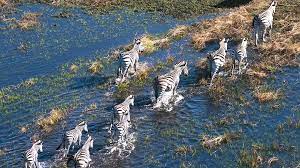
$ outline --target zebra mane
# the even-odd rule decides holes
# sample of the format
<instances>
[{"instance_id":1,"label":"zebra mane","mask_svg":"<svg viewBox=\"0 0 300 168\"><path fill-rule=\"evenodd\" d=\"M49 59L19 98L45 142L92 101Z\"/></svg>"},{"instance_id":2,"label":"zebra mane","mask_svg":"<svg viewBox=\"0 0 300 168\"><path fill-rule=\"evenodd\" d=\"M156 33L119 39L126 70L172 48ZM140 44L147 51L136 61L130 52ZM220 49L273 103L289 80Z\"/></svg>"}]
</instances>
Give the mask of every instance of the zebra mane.
<instances>
[{"instance_id":1,"label":"zebra mane","mask_svg":"<svg viewBox=\"0 0 300 168\"><path fill-rule=\"evenodd\" d=\"M182 61L174 65L174 68L178 67L182 67L187 65L187 62L186 61Z\"/></svg>"},{"instance_id":2,"label":"zebra mane","mask_svg":"<svg viewBox=\"0 0 300 168\"><path fill-rule=\"evenodd\" d=\"M82 126L86 124L86 123L87 122L83 121L79 123L78 126Z\"/></svg>"},{"instance_id":3,"label":"zebra mane","mask_svg":"<svg viewBox=\"0 0 300 168\"><path fill-rule=\"evenodd\" d=\"M34 145L42 145L42 141L40 140L39 140L35 142Z\"/></svg>"}]
</instances>

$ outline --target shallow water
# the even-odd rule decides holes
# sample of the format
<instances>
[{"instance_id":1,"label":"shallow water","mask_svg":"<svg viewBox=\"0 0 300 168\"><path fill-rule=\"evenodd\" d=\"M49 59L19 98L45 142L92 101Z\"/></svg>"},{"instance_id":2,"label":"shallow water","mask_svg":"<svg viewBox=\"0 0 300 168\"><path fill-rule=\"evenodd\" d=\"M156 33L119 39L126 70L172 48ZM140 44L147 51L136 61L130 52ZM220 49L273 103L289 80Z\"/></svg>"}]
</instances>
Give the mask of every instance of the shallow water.
<instances>
[{"instance_id":1,"label":"shallow water","mask_svg":"<svg viewBox=\"0 0 300 168\"><path fill-rule=\"evenodd\" d=\"M183 77L179 85L179 93L185 97L171 112L153 111L149 104L153 94L152 88L150 84L139 90L135 93L136 101L131 113L135 143L135 148L129 157L124 159L104 154L108 136L107 131L112 112L112 107L121 101L112 96L114 88L109 87L99 88L100 83L105 83L115 75L116 64L112 64L99 75L92 75L86 71L88 61L106 56L109 51L131 42L136 34L140 35L147 32L151 34L162 34L178 24L188 24L215 16L209 15L186 21L177 20L171 17L150 13L135 13L128 10L111 12L105 15L92 16L79 9L66 9L37 4L28 4L18 7L18 11L12 15L18 19L23 12L42 12L40 28L28 31L22 31L18 29L0 31L1 40L0 45L0 87L10 89L6 92L15 96L15 100L3 105L0 115L0 148L5 150L6 154L0 157L0 167L19 167L23 164L21 153L31 146L30 137L36 135L41 136L44 142L44 152L40 154L39 160L46 165L54 165L59 161L53 162L59 154L55 150L59 144L64 131L74 127L80 120L88 120L89 134L96 138L92 152L93 167L177 167L181 166L196 167L237 167L241 150L251 150L253 144L263 144L270 147L274 143L283 145L283 150L271 150L263 151L265 166L269 157L276 156L281 160L276 166L295 167L299 161L300 134L299 128L295 128L291 125L285 125L282 134L277 131L278 124L287 122L288 117L299 122L300 116L299 112L300 104L299 90L300 74L299 69L285 69L281 72L274 75L275 79L267 81L272 87L285 89L284 100L268 104L260 104L249 96L248 100L250 105L244 106L237 103L229 103L225 105L215 105L208 96L205 89L197 85L197 71L194 64L198 58L204 57L207 53L217 48L217 44L212 44L202 51L195 51L190 45L188 37L175 42L168 48L141 57L140 61L153 66L160 62L165 62L167 54L175 57L175 62L185 60L189 62L190 73L189 77ZM47 115L51 109L62 105L73 106L65 120L59 123L52 132L44 135L36 125L37 119ZM240 132L240 138L210 151L201 146L201 135L206 134L216 136L226 132ZM27 88L18 83L33 77L38 77L37 84ZM80 71L75 74L68 73L68 66L73 63L80 64ZM176 149L184 144L193 150L184 154L176 154ZM51 16L65 10L72 16L68 18L56 18ZM28 51L22 52L17 49L21 42L28 45ZM223 125L217 124L224 118L231 118L233 122ZM87 110L89 105L94 103L98 106L95 110ZM167 65L158 73L166 73L171 66ZM26 133L21 133L20 128L25 126L29 128ZM272 108L273 104L278 104L279 108Z\"/></svg>"}]
</instances>

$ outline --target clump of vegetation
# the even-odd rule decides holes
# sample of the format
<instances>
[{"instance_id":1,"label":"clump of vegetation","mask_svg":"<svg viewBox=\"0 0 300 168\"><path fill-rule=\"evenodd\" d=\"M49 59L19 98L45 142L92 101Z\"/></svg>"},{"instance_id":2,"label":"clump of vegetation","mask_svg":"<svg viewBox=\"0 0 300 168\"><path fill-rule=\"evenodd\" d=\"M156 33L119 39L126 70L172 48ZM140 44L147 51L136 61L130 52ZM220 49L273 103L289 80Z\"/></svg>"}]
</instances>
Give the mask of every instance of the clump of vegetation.
<instances>
[{"instance_id":1,"label":"clump of vegetation","mask_svg":"<svg viewBox=\"0 0 300 168\"><path fill-rule=\"evenodd\" d=\"M238 161L238 164L243 167L258 168L261 164L262 166L263 160L263 159L258 153L255 149L251 152L250 152L246 150L242 150L240 153L240 157Z\"/></svg>"},{"instance_id":2,"label":"clump of vegetation","mask_svg":"<svg viewBox=\"0 0 300 168\"><path fill-rule=\"evenodd\" d=\"M38 17L42 14L38 13L25 13L19 21L17 21L17 23L18 27L22 29L22 30L26 30L31 29L38 26L39 24L39 22Z\"/></svg>"},{"instance_id":3,"label":"clump of vegetation","mask_svg":"<svg viewBox=\"0 0 300 168\"><path fill-rule=\"evenodd\" d=\"M34 85L38 82L38 78L31 78L27 80L22 83L22 85L26 87L30 87Z\"/></svg>"},{"instance_id":4,"label":"clump of vegetation","mask_svg":"<svg viewBox=\"0 0 300 168\"><path fill-rule=\"evenodd\" d=\"M64 108L55 108L51 110L49 115L40 119L37 121L37 125L43 130L46 132L51 132L53 130L53 126L54 126L59 122L64 119L67 113L68 109Z\"/></svg>"},{"instance_id":5,"label":"clump of vegetation","mask_svg":"<svg viewBox=\"0 0 300 168\"><path fill-rule=\"evenodd\" d=\"M280 99L281 95L282 94L278 91L280 90L274 91L268 90L256 89L255 93L254 94L255 98L260 102L262 103L276 100Z\"/></svg>"},{"instance_id":6,"label":"clump of vegetation","mask_svg":"<svg viewBox=\"0 0 300 168\"><path fill-rule=\"evenodd\" d=\"M75 73L79 70L79 66L74 64L72 64L69 69L71 69L69 70L73 73Z\"/></svg>"},{"instance_id":7,"label":"clump of vegetation","mask_svg":"<svg viewBox=\"0 0 300 168\"><path fill-rule=\"evenodd\" d=\"M223 135L219 135L219 136L212 137L205 135L202 137L202 143L203 147L207 148L208 149L213 149L225 143L228 143L235 139L239 138L240 137L239 133L224 133Z\"/></svg>"},{"instance_id":8,"label":"clump of vegetation","mask_svg":"<svg viewBox=\"0 0 300 168\"><path fill-rule=\"evenodd\" d=\"M84 111L87 112L93 111L97 109L97 104L95 103L90 104L88 107L86 107Z\"/></svg>"},{"instance_id":9,"label":"clump of vegetation","mask_svg":"<svg viewBox=\"0 0 300 168\"><path fill-rule=\"evenodd\" d=\"M185 25L179 25L169 31L166 36L173 39L179 39L186 35L189 31L189 27Z\"/></svg>"},{"instance_id":10,"label":"clump of vegetation","mask_svg":"<svg viewBox=\"0 0 300 168\"><path fill-rule=\"evenodd\" d=\"M101 62L99 61L96 61L92 62L88 70L89 70L89 72L93 74L97 74L100 73L103 68L103 66Z\"/></svg>"},{"instance_id":11,"label":"clump of vegetation","mask_svg":"<svg viewBox=\"0 0 300 168\"><path fill-rule=\"evenodd\" d=\"M179 155L186 155L190 153L195 154L196 150L191 147L192 146L183 145L181 146L177 146L175 150L175 153Z\"/></svg>"}]
</instances>

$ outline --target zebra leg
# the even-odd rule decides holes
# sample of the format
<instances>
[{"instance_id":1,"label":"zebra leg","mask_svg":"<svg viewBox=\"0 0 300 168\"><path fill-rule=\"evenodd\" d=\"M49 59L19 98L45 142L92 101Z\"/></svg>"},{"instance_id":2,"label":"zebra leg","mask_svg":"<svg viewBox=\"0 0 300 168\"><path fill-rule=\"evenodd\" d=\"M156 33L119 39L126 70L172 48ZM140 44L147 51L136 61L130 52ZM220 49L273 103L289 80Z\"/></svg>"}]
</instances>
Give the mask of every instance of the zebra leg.
<instances>
[{"instance_id":1,"label":"zebra leg","mask_svg":"<svg viewBox=\"0 0 300 168\"><path fill-rule=\"evenodd\" d=\"M219 70L219 66L217 66L212 76L209 88L211 88L213 84L213 81L217 74Z\"/></svg>"},{"instance_id":2,"label":"zebra leg","mask_svg":"<svg viewBox=\"0 0 300 168\"><path fill-rule=\"evenodd\" d=\"M64 157L66 157L68 155L71 145L70 143L67 147L66 151L65 149Z\"/></svg>"},{"instance_id":3,"label":"zebra leg","mask_svg":"<svg viewBox=\"0 0 300 168\"><path fill-rule=\"evenodd\" d=\"M269 30L269 37L271 40L272 36L272 25L271 23Z\"/></svg>"},{"instance_id":4,"label":"zebra leg","mask_svg":"<svg viewBox=\"0 0 300 168\"><path fill-rule=\"evenodd\" d=\"M239 65L238 70L239 76L241 73L241 65L242 61L241 59L238 63L238 67Z\"/></svg>"},{"instance_id":5,"label":"zebra leg","mask_svg":"<svg viewBox=\"0 0 300 168\"><path fill-rule=\"evenodd\" d=\"M263 34L262 39L263 37L263 42L266 42L265 35L266 37L267 28L264 28Z\"/></svg>"},{"instance_id":6,"label":"zebra leg","mask_svg":"<svg viewBox=\"0 0 300 168\"><path fill-rule=\"evenodd\" d=\"M30 168L28 166L28 162L26 160L25 164L25 168Z\"/></svg>"},{"instance_id":7,"label":"zebra leg","mask_svg":"<svg viewBox=\"0 0 300 168\"><path fill-rule=\"evenodd\" d=\"M81 133L78 138L78 146L80 146L81 142L81 135L82 137ZM74 149L73 148L73 150L74 150Z\"/></svg>"}]
</instances>

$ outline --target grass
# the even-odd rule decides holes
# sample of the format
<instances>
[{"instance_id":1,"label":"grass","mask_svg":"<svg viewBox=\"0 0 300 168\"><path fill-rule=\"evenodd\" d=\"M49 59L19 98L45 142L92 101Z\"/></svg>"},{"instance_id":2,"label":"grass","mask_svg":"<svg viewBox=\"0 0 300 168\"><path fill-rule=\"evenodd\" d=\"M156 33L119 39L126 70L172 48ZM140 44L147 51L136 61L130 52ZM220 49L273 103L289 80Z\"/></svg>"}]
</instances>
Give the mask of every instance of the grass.
<instances>
[{"instance_id":1,"label":"grass","mask_svg":"<svg viewBox=\"0 0 300 168\"><path fill-rule=\"evenodd\" d=\"M28 88L29 87L31 87L37 83L39 79L37 78L31 78L27 80L22 83L22 85L23 85Z\"/></svg>"},{"instance_id":2,"label":"grass","mask_svg":"<svg viewBox=\"0 0 300 168\"><path fill-rule=\"evenodd\" d=\"M75 73L79 70L79 66L74 64L71 64L70 69L69 67L70 71L70 72Z\"/></svg>"},{"instance_id":3,"label":"grass","mask_svg":"<svg viewBox=\"0 0 300 168\"><path fill-rule=\"evenodd\" d=\"M281 98L281 94L279 90L275 91L268 90L256 89L254 93L254 97L261 103L263 103L277 100Z\"/></svg>"},{"instance_id":4,"label":"grass","mask_svg":"<svg viewBox=\"0 0 300 168\"><path fill-rule=\"evenodd\" d=\"M66 108L53 108L48 116L42 118L37 121L37 124L40 128L41 129L46 132L50 132L52 131L54 126L58 123L65 118L67 113L70 109Z\"/></svg>"},{"instance_id":5,"label":"grass","mask_svg":"<svg viewBox=\"0 0 300 168\"><path fill-rule=\"evenodd\" d=\"M88 69L90 73L95 74L99 74L103 68L103 66L101 62L99 61L96 61L92 62Z\"/></svg>"},{"instance_id":6,"label":"grass","mask_svg":"<svg viewBox=\"0 0 300 168\"><path fill-rule=\"evenodd\" d=\"M240 153L240 157L238 161L239 166L244 167L257 168L262 165L263 160L261 156L260 156L256 150L254 150L251 152L250 152L246 150L242 150Z\"/></svg>"},{"instance_id":7,"label":"grass","mask_svg":"<svg viewBox=\"0 0 300 168\"><path fill-rule=\"evenodd\" d=\"M180 145L182 146L177 146L175 150L175 153L179 155L186 155L190 153L193 154L197 153L195 152L197 151L190 146L186 145Z\"/></svg>"},{"instance_id":8,"label":"grass","mask_svg":"<svg viewBox=\"0 0 300 168\"><path fill-rule=\"evenodd\" d=\"M125 7L134 11L144 11L157 12L162 13L167 15L171 15L174 17L183 19L188 18L192 16L197 16L206 12L211 12L218 11L216 5L223 0L212 0L208 1L196 0L187 1L175 0L155 0L151 1L147 0L79 0L75 1L71 0L57 0L53 1L49 0L41 0L43 2L57 6L72 7L76 6L77 7L82 7L88 9L92 12L105 13L110 11L113 9L121 9Z\"/></svg>"},{"instance_id":9,"label":"grass","mask_svg":"<svg viewBox=\"0 0 300 168\"><path fill-rule=\"evenodd\" d=\"M24 13L24 14L20 20L18 21L17 22L18 27L22 29L23 30L28 30L38 26L39 24L39 22L38 17L42 14L38 13Z\"/></svg>"},{"instance_id":10,"label":"grass","mask_svg":"<svg viewBox=\"0 0 300 168\"><path fill-rule=\"evenodd\" d=\"M5 0L0 0L0 7L2 7L8 4L9 3Z\"/></svg>"},{"instance_id":11,"label":"grass","mask_svg":"<svg viewBox=\"0 0 300 168\"><path fill-rule=\"evenodd\" d=\"M272 39L256 48L260 55L261 56L255 58L246 73L237 81L232 81L232 79L217 79L215 86L210 90L210 94L213 99L218 100L228 97L233 97L230 91L240 82L249 84L245 85L240 85L244 87L250 87L251 91L254 92L255 97L262 102L266 102L280 97L278 92L267 92L261 93L256 90L256 87L264 83L264 79L268 78L270 74L275 73L283 67L289 66L298 67L300 66L298 59L300 51L300 23L297 14L299 14L299 2L298 5L295 1L289 0L282 0L276 9ZM268 0L254 0L247 5L233 9L228 15L205 21L193 26L192 28L192 42L195 48L201 50L209 43L223 37L230 37L237 39L244 37L251 39L252 26L251 25L254 14L257 14L266 9L269 4ZM202 74L200 75L205 75L205 70L206 66L203 60L199 60L198 66ZM203 83L203 78L200 78L200 82Z\"/></svg>"},{"instance_id":12,"label":"grass","mask_svg":"<svg viewBox=\"0 0 300 168\"><path fill-rule=\"evenodd\" d=\"M202 146L208 149L213 149L223 144L228 143L235 139L239 138L241 136L237 133L225 133L222 135L212 137L205 135L202 137Z\"/></svg>"}]
</instances>

